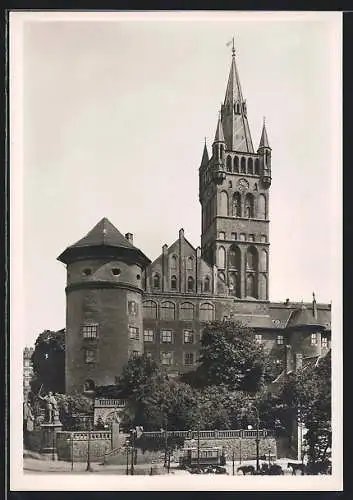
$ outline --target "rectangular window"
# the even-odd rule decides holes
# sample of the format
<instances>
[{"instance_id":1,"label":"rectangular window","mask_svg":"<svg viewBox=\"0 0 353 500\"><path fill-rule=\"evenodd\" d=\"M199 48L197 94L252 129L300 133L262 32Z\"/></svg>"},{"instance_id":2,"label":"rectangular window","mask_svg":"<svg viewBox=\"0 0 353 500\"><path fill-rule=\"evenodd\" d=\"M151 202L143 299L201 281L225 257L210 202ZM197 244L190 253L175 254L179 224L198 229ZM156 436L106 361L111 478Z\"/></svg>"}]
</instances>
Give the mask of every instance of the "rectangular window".
<instances>
[{"instance_id":1,"label":"rectangular window","mask_svg":"<svg viewBox=\"0 0 353 500\"><path fill-rule=\"evenodd\" d=\"M160 339L161 343L173 343L173 334L172 330L161 330L160 335Z\"/></svg>"},{"instance_id":2,"label":"rectangular window","mask_svg":"<svg viewBox=\"0 0 353 500\"><path fill-rule=\"evenodd\" d=\"M128 314L131 315L136 316L138 313L138 303L134 301L128 301Z\"/></svg>"},{"instance_id":3,"label":"rectangular window","mask_svg":"<svg viewBox=\"0 0 353 500\"><path fill-rule=\"evenodd\" d=\"M194 342L194 332L190 330L184 330L183 335L183 340L184 344L193 344Z\"/></svg>"},{"instance_id":4,"label":"rectangular window","mask_svg":"<svg viewBox=\"0 0 353 500\"><path fill-rule=\"evenodd\" d=\"M237 240L237 233L233 232L232 231L231 236L232 240Z\"/></svg>"},{"instance_id":5,"label":"rectangular window","mask_svg":"<svg viewBox=\"0 0 353 500\"><path fill-rule=\"evenodd\" d=\"M161 352L160 356L162 366L163 365L169 365L169 366L173 364L173 352Z\"/></svg>"},{"instance_id":6,"label":"rectangular window","mask_svg":"<svg viewBox=\"0 0 353 500\"><path fill-rule=\"evenodd\" d=\"M152 358L152 352L150 351L145 351L146 357L148 358Z\"/></svg>"},{"instance_id":7,"label":"rectangular window","mask_svg":"<svg viewBox=\"0 0 353 500\"><path fill-rule=\"evenodd\" d=\"M130 340L139 340L139 327L129 326L129 336Z\"/></svg>"},{"instance_id":8,"label":"rectangular window","mask_svg":"<svg viewBox=\"0 0 353 500\"><path fill-rule=\"evenodd\" d=\"M283 345L284 341L284 339L283 335L277 335L277 344L279 345Z\"/></svg>"},{"instance_id":9,"label":"rectangular window","mask_svg":"<svg viewBox=\"0 0 353 500\"><path fill-rule=\"evenodd\" d=\"M88 349L86 350L85 351L85 363L94 363L96 360L96 352L93 350Z\"/></svg>"},{"instance_id":10,"label":"rectangular window","mask_svg":"<svg viewBox=\"0 0 353 500\"><path fill-rule=\"evenodd\" d=\"M219 238L220 240L224 240L225 238L225 232L221 231L220 233L219 231Z\"/></svg>"},{"instance_id":11,"label":"rectangular window","mask_svg":"<svg viewBox=\"0 0 353 500\"><path fill-rule=\"evenodd\" d=\"M187 366L193 366L194 364L194 362L195 356L193 352L188 352L190 353L184 353L184 365Z\"/></svg>"},{"instance_id":12,"label":"rectangular window","mask_svg":"<svg viewBox=\"0 0 353 500\"><path fill-rule=\"evenodd\" d=\"M131 351L129 351L129 357L130 359L134 359L140 356L140 352L135 350Z\"/></svg>"},{"instance_id":13,"label":"rectangular window","mask_svg":"<svg viewBox=\"0 0 353 500\"><path fill-rule=\"evenodd\" d=\"M154 340L154 331L151 329L145 329L144 332L144 342L153 342Z\"/></svg>"},{"instance_id":14,"label":"rectangular window","mask_svg":"<svg viewBox=\"0 0 353 500\"><path fill-rule=\"evenodd\" d=\"M255 240L254 234L249 234L248 237L248 241L254 242Z\"/></svg>"},{"instance_id":15,"label":"rectangular window","mask_svg":"<svg viewBox=\"0 0 353 500\"><path fill-rule=\"evenodd\" d=\"M328 341L327 337L322 337L322 347L323 349L327 349L328 347Z\"/></svg>"},{"instance_id":16,"label":"rectangular window","mask_svg":"<svg viewBox=\"0 0 353 500\"><path fill-rule=\"evenodd\" d=\"M97 337L98 329L98 325L94 324L90 324L92 325L83 325L81 328L83 338L90 339L96 339Z\"/></svg>"},{"instance_id":17,"label":"rectangular window","mask_svg":"<svg viewBox=\"0 0 353 500\"><path fill-rule=\"evenodd\" d=\"M311 345L317 345L317 335L318 334L315 333L311 334Z\"/></svg>"},{"instance_id":18,"label":"rectangular window","mask_svg":"<svg viewBox=\"0 0 353 500\"><path fill-rule=\"evenodd\" d=\"M266 243L267 242L267 238L266 235L261 235L261 241L262 243Z\"/></svg>"},{"instance_id":19,"label":"rectangular window","mask_svg":"<svg viewBox=\"0 0 353 500\"><path fill-rule=\"evenodd\" d=\"M260 334L255 334L255 341L259 343L263 342L262 341L262 335Z\"/></svg>"},{"instance_id":20,"label":"rectangular window","mask_svg":"<svg viewBox=\"0 0 353 500\"><path fill-rule=\"evenodd\" d=\"M240 241L245 241L246 237L245 233L240 233L240 238L239 236Z\"/></svg>"},{"instance_id":21,"label":"rectangular window","mask_svg":"<svg viewBox=\"0 0 353 500\"><path fill-rule=\"evenodd\" d=\"M27 359L25 360L24 361L24 365L25 367L29 367L29 360Z\"/></svg>"}]
</instances>

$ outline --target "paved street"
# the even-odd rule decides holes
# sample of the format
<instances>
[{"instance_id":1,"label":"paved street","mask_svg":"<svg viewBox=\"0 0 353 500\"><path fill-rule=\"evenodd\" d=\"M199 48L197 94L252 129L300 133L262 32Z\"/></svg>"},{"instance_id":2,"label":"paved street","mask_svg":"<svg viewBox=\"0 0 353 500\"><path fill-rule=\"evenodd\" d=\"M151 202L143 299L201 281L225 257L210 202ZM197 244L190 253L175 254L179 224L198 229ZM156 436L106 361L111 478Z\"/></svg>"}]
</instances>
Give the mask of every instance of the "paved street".
<instances>
[{"instance_id":1,"label":"paved street","mask_svg":"<svg viewBox=\"0 0 353 500\"><path fill-rule=\"evenodd\" d=\"M86 468L87 464L84 462L78 462L74 464L73 470L70 462L62 461L43 460L38 458L26 457L24 459L24 471L30 473L61 473L88 474ZM113 474L124 475L126 471L126 465L101 465L98 463L92 463L91 468L93 473L108 474ZM154 464L136 464L135 469L136 475L144 474L148 475L151 468L157 466ZM287 464L291 459L284 458L277 460L276 464L280 464L286 475L292 472L287 470ZM189 472L177 469L177 464L171 466L170 473L175 475L189 475ZM235 473L237 476L237 468L241 465L252 465L256 467L256 460L251 460L240 463L235 461ZM226 467L227 471L229 475L232 475L232 462L228 461ZM163 467L159 464L159 468L163 471Z\"/></svg>"}]
</instances>

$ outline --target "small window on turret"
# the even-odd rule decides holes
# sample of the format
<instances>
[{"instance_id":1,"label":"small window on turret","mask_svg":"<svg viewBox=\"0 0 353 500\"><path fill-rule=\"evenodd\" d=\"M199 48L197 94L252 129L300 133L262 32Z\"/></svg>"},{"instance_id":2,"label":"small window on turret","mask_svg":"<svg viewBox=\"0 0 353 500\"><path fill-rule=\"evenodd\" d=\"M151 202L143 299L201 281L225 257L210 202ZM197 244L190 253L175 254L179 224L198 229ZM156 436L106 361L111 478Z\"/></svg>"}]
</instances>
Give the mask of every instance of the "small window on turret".
<instances>
[{"instance_id":1,"label":"small window on turret","mask_svg":"<svg viewBox=\"0 0 353 500\"><path fill-rule=\"evenodd\" d=\"M88 268L87 268L83 270L83 274L86 276L90 276L92 273L92 269Z\"/></svg>"},{"instance_id":2,"label":"small window on turret","mask_svg":"<svg viewBox=\"0 0 353 500\"><path fill-rule=\"evenodd\" d=\"M112 274L116 276L120 275L120 271L121 273L120 269L116 268L113 268L112 270Z\"/></svg>"}]
</instances>

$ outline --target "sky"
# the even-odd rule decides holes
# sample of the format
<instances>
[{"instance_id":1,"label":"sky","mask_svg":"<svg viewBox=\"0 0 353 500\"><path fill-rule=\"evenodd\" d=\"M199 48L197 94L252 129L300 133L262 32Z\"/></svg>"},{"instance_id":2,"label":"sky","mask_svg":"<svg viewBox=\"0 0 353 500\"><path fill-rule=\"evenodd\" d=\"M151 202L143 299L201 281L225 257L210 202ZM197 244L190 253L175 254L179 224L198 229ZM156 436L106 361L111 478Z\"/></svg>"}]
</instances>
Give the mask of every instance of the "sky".
<instances>
[{"instance_id":1,"label":"sky","mask_svg":"<svg viewBox=\"0 0 353 500\"><path fill-rule=\"evenodd\" d=\"M179 228L184 228L186 237L195 247L200 245L201 215L198 193L198 174L205 136L210 153L216 127L219 108L224 97L231 61L231 48L225 45L234 35L238 70L245 99L254 147L258 147L264 115L272 152L272 184L270 190L270 301L282 301L286 299L310 301L314 290L319 303L334 300L334 290L338 283L341 216L340 182L341 168L340 145L340 13L287 13L272 15L264 13L198 14L140 14L137 19L128 14L104 16L92 13L83 20L73 14L41 16L32 12L13 30L14 54L11 76L16 90L10 98L10 117L16 115L11 133L11 195L16 216L12 213L12 238L17 250L16 258L22 301L16 311L23 314L23 343L30 346L43 329L59 329L65 327L65 266L55 259L65 248L81 238L103 217L107 217L123 234L134 233L134 242L152 261L158 256L164 243L172 244L178 236Z\"/></svg>"}]
</instances>

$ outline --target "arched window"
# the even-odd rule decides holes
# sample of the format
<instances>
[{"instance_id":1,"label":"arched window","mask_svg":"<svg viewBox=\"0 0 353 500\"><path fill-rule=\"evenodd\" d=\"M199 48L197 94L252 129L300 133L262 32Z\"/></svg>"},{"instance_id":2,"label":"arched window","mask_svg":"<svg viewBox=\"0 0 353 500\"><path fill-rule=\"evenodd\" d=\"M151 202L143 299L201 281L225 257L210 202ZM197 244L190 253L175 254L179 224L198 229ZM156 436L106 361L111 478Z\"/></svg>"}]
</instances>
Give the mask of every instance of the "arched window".
<instances>
[{"instance_id":1,"label":"arched window","mask_svg":"<svg viewBox=\"0 0 353 500\"><path fill-rule=\"evenodd\" d=\"M177 288L177 279L175 275L172 275L171 278L171 288L172 290L176 290Z\"/></svg>"},{"instance_id":2,"label":"arched window","mask_svg":"<svg viewBox=\"0 0 353 500\"><path fill-rule=\"evenodd\" d=\"M265 274L261 274L260 277L260 298L263 300L267 300L267 278Z\"/></svg>"},{"instance_id":3,"label":"arched window","mask_svg":"<svg viewBox=\"0 0 353 500\"><path fill-rule=\"evenodd\" d=\"M186 261L186 270L192 270L193 268L193 259L192 257L188 257Z\"/></svg>"},{"instance_id":4,"label":"arched window","mask_svg":"<svg viewBox=\"0 0 353 500\"><path fill-rule=\"evenodd\" d=\"M238 297L240 297L240 283L239 274L234 272L233 272L229 274L229 285L230 293L235 296Z\"/></svg>"},{"instance_id":5,"label":"arched window","mask_svg":"<svg viewBox=\"0 0 353 500\"><path fill-rule=\"evenodd\" d=\"M235 113L238 114L240 113L240 109L238 101L235 105Z\"/></svg>"},{"instance_id":6,"label":"arched window","mask_svg":"<svg viewBox=\"0 0 353 500\"><path fill-rule=\"evenodd\" d=\"M170 268L174 270L178 269L177 268L177 257L176 255L172 255L170 259Z\"/></svg>"},{"instance_id":7,"label":"arched window","mask_svg":"<svg viewBox=\"0 0 353 500\"><path fill-rule=\"evenodd\" d=\"M158 289L160 289L160 275L157 273L156 272L153 278L153 288Z\"/></svg>"},{"instance_id":8,"label":"arched window","mask_svg":"<svg viewBox=\"0 0 353 500\"><path fill-rule=\"evenodd\" d=\"M218 276L221 280L225 282L225 276L224 272L220 272L219 271Z\"/></svg>"},{"instance_id":9,"label":"arched window","mask_svg":"<svg viewBox=\"0 0 353 500\"><path fill-rule=\"evenodd\" d=\"M241 173L246 173L246 161L244 157L242 157L241 160Z\"/></svg>"},{"instance_id":10,"label":"arched window","mask_svg":"<svg viewBox=\"0 0 353 500\"><path fill-rule=\"evenodd\" d=\"M175 320L175 307L174 303L168 301L161 303L160 312L161 310L160 319L163 320Z\"/></svg>"},{"instance_id":11,"label":"arched window","mask_svg":"<svg viewBox=\"0 0 353 500\"><path fill-rule=\"evenodd\" d=\"M232 160L230 155L228 155L226 161L226 167L228 172L231 172L232 170Z\"/></svg>"},{"instance_id":12,"label":"arched window","mask_svg":"<svg viewBox=\"0 0 353 500\"><path fill-rule=\"evenodd\" d=\"M241 253L239 247L233 244L230 248L229 251L229 267L232 268L240 270L241 266Z\"/></svg>"},{"instance_id":13,"label":"arched window","mask_svg":"<svg viewBox=\"0 0 353 500\"><path fill-rule=\"evenodd\" d=\"M210 290L210 279L207 275L204 280L204 292L209 292Z\"/></svg>"},{"instance_id":14,"label":"arched window","mask_svg":"<svg viewBox=\"0 0 353 500\"><path fill-rule=\"evenodd\" d=\"M261 219L266 219L266 200L265 195L261 194L260 194L258 198L258 218Z\"/></svg>"},{"instance_id":15,"label":"arched window","mask_svg":"<svg viewBox=\"0 0 353 500\"><path fill-rule=\"evenodd\" d=\"M95 389L95 384L93 380L91 379L87 379L84 384L84 392L94 391Z\"/></svg>"},{"instance_id":16,"label":"arched window","mask_svg":"<svg viewBox=\"0 0 353 500\"><path fill-rule=\"evenodd\" d=\"M260 168L259 159L256 159L255 162L255 175L259 175L260 173Z\"/></svg>"},{"instance_id":17,"label":"arched window","mask_svg":"<svg viewBox=\"0 0 353 500\"><path fill-rule=\"evenodd\" d=\"M254 198L252 194L251 193L247 193L245 199L245 216L248 218L253 218L254 216Z\"/></svg>"},{"instance_id":18,"label":"arched window","mask_svg":"<svg viewBox=\"0 0 353 500\"><path fill-rule=\"evenodd\" d=\"M261 262L261 271L265 271L265 273L268 269L268 255L266 250L262 250L261 253L260 264Z\"/></svg>"},{"instance_id":19,"label":"arched window","mask_svg":"<svg viewBox=\"0 0 353 500\"><path fill-rule=\"evenodd\" d=\"M235 156L234 159L234 172L239 173L239 160L238 156Z\"/></svg>"},{"instance_id":20,"label":"arched window","mask_svg":"<svg viewBox=\"0 0 353 500\"><path fill-rule=\"evenodd\" d=\"M219 233L219 238L220 240L224 240L225 238L225 232L221 231Z\"/></svg>"},{"instance_id":21,"label":"arched window","mask_svg":"<svg viewBox=\"0 0 353 500\"><path fill-rule=\"evenodd\" d=\"M190 276L189 275L187 282L187 289L190 293L191 292L194 290L194 278Z\"/></svg>"},{"instance_id":22,"label":"arched window","mask_svg":"<svg viewBox=\"0 0 353 500\"><path fill-rule=\"evenodd\" d=\"M222 246L220 246L218 252L218 266L220 269L224 269L225 267L225 262L226 252L224 247Z\"/></svg>"},{"instance_id":23,"label":"arched window","mask_svg":"<svg viewBox=\"0 0 353 500\"><path fill-rule=\"evenodd\" d=\"M254 173L253 166L253 160L254 159L250 158L248 160L248 174L254 175L252 174Z\"/></svg>"},{"instance_id":24,"label":"arched window","mask_svg":"<svg viewBox=\"0 0 353 500\"><path fill-rule=\"evenodd\" d=\"M257 294L256 293L256 282L255 275L253 274L248 274L247 277L247 283L246 281L247 287L247 296L251 297L256 298Z\"/></svg>"},{"instance_id":25,"label":"arched window","mask_svg":"<svg viewBox=\"0 0 353 500\"><path fill-rule=\"evenodd\" d=\"M228 216L228 194L224 191L223 190L220 194L220 205L219 210L220 216Z\"/></svg>"},{"instance_id":26,"label":"arched window","mask_svg":"<svg viewBox=\"0 0 353 500\"><path fill-rule=\"evenodd\" d=\"M156 319L157 317L157 304L153 301L145 301L143 304L143 317L145 318L152 319Z\"/></svg>"},{"instance_id":27,"label":"arched window","mask_svg":"<svg viewBox=\"0 0 353 500\"><path fill-rule=\"evenodd\" d=\"M247 269L255 271L257 270L258 260L258 256L257 251L255 247L249 247L247 250Z\"/></svg>"},{"instance_id":28,"label":"arched window","mask_svg":"<svg viewBox=\"0 0 353 500\"><path fill-rule=\"evenodd\" d=\"M182 303L180 306L180 320L193 320L194 318L194 305L191 303Z\"/></svg>"},{"instance_id":29,"label":"arched window","mask_svg":"<svg viewBox=\"0 0 353 500\"><path fill-rule=\"evenodd\" d=\"M233 216L236 217L241 217L241 200L240 193L234 193L232 203L232 208Z\"/></svg>"},{"instance_id":30,"label":"arched window","mask_svg":"<svg viewBox=\"0 0 353 500\"><path fill-rule=\"evenodd\" d=\"M214 307L212 304L208 303L202 303L200 307L200 321L213 321L214 317Z\"/></svg>"}]
</instances>

